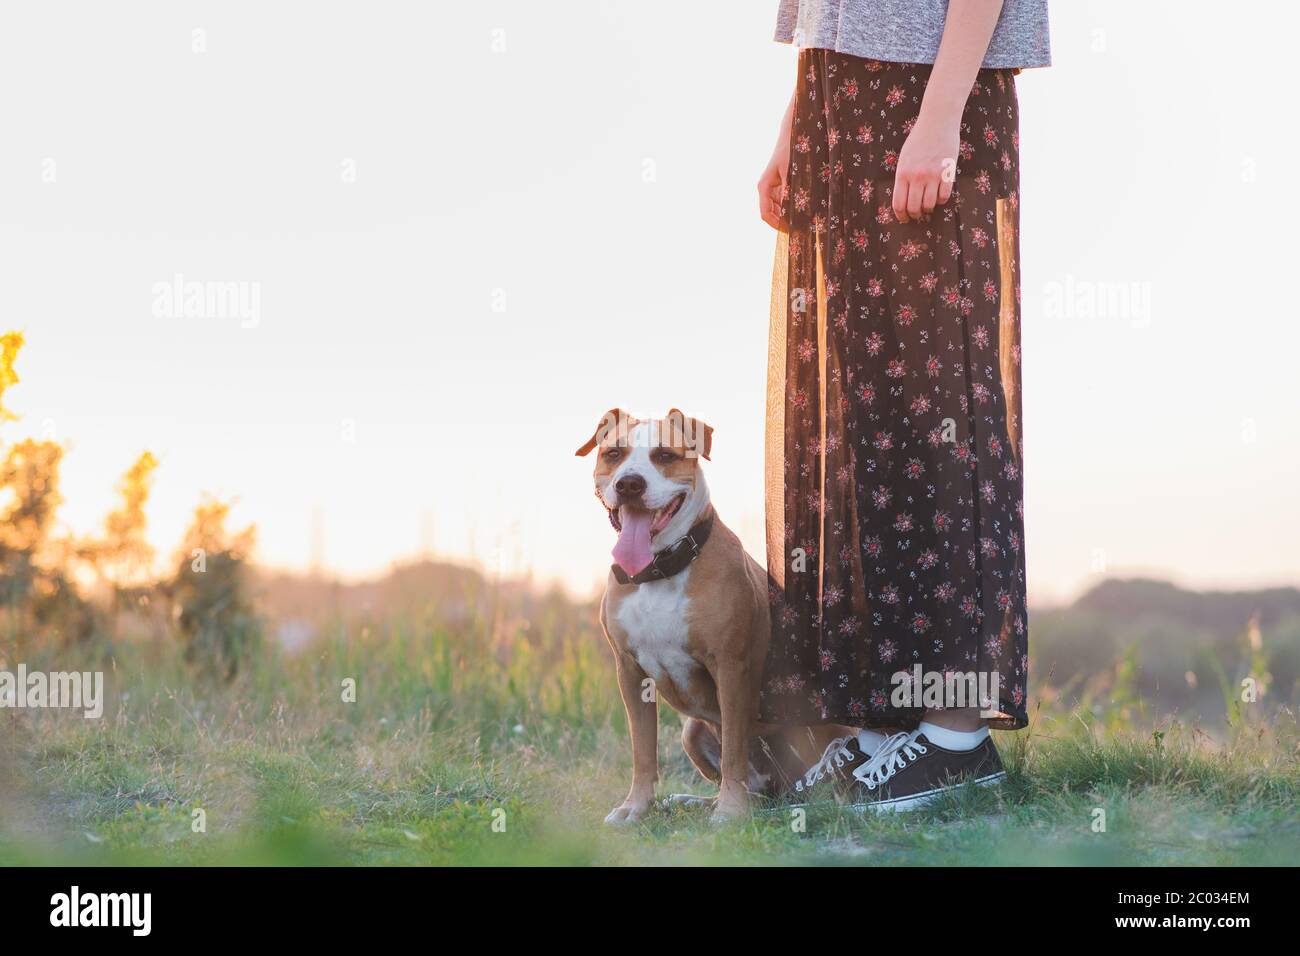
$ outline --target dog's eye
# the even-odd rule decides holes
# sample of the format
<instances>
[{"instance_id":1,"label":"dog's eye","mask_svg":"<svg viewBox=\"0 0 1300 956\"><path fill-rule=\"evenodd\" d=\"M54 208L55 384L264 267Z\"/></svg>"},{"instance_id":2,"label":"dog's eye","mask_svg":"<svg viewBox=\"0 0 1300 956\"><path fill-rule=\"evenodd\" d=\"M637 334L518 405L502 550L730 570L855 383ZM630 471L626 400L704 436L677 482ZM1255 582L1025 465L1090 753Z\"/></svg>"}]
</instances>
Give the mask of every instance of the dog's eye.
<instances>
[{"instance_id":1,"label":"dog's eye","mask_svg":"<svg viewBox=\"0 0 1300 956\"><path fill-rule=\"evenodd\" d=\"M667 449L663 448L659 448L654 451L652 455L652 460L657 463L662 464L669 464L677 460L679 456Z\"/></svg>"},{"instance_id":2,"label":"dog's eye","mask_svg":"<svg viewBox=\"0 0 1300 956\"><path fill-rule=\"evenodd\" d=\"M606 461L616 461L622 456L622 449L618 447L610 447L602 454Z\"/></svg>"}]
</instances>

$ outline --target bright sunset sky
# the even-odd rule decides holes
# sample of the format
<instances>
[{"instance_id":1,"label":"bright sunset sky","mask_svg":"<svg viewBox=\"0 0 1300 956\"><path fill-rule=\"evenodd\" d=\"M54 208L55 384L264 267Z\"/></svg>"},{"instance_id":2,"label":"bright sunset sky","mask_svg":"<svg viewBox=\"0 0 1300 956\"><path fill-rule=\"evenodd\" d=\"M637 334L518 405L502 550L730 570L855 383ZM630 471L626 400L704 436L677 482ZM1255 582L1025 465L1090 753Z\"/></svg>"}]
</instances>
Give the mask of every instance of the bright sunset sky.
<instances>
[{"instance_id":1,"label":"bright sunset sky","mask_svg":"<svg viewBox=\"0 0 1300 956\"><path fill-rule=\"evenodd\" d=\"M0 263L0 329L21 328L27 340L7 402L22 418L0 427L0 444L42 433L66 442L61 519L74 532L93 531L113 504L117 478L146 447L161 459L149 512L153 542L170 555L202 490L238 499L235 515L258 525L261 561L301 569L311 562L313 514L320 514L325 567L352 577L377 572L431 543L436 555L590 590L607 569L614 535L591 492L590 461L572 456L609 406L657 416L674 405L716 427L708 476L720 514L760 557L764 380L773 233L757 218L754 188L794 81L794 51L771 41L777 0L540 3L506 0L473 4L147 3L130 19L106 3L30 4L0 13ZM1300 446L1294 164L1299 138L1282 91L1292 88L1296 6L1262 2L1196 9L1180 2L1052 2L1054 67L1020 76L1027 548L1030 595L1039 602L1069 598L1104 574L1158 574L1195 587L1300 583ZM154 314L155 284L191 280L243 283L261 296L258 322ZM1093 307L1086 297L1107 290L1134 294ZM1222 62L1252 50L1250 72Z\"/></svg>"}]
</instances>

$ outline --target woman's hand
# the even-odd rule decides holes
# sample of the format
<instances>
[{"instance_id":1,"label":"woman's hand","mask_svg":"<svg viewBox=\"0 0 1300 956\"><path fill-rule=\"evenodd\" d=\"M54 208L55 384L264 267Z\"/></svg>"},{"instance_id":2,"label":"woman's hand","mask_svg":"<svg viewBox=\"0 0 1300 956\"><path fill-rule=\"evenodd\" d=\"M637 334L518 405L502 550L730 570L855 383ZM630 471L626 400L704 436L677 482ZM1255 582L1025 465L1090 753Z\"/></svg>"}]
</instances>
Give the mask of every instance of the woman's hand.
<instances>
[{"instance_id":1,"label":"woman's hand","mask_svg":"<svg viewBox=\"0 0 1300 956\"><path fill-rule=\"evenodd\" d=\"M926 87L918 117L899 154L892 203L894 211L900 223L918 219L948 201L953 189L960 141L961 117L1002 10L1003 0L969 0L959 4L950 4L938 53Z\"/></svg>"},{"instance_id":2,"label":"woman's hand","mask_svg":"<svg viewBox=\"0 0 1300 956\"><path fill-rule=\"evenodd\" d=\"M892 200L892 207L899 222L919 220L923 214L931 214L937 205L947 204L952 192L960 141L960 115L953 119L927 116L924 106L899 155Z\"/></svg>"},{"instance_id":3,"label":"woman's hand","mask_svg":"<svg viewBox=\"0 0 1300 956\"><path fill-rule=\"evenodd\" d=\"M781 207L790 155L790 134L794 102L793 97L784 114L776 143L772 155L757 184L760 215L764 222L776 229L781 228Z\"/></svg>"}]
</instances>

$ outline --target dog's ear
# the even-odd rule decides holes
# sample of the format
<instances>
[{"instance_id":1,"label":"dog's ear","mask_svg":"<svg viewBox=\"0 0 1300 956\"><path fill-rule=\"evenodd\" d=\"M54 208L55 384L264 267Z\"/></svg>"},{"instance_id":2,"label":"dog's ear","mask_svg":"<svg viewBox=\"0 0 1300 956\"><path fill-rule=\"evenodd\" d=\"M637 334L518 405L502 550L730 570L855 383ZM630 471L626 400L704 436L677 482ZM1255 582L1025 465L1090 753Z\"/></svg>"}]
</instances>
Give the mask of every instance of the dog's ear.
<instances>
[{"instance_id":1,"label":"dog's ear","mask_svg":"<svg viewBox=\"0 0 1300 956\"><path fill-rule=\"evenodd\" d=\"M710 461L713 428L702 421L687 416L677 408L671 408L665 417L669 427L675 437L680 436L685 447Z\"/></svg>"},{"instance_id":2,"label":"dog's ear","mask_svg":"<svg viewBox=\"0 0 1300 956\"><path fill-rule=\"evenodd\" d=\"M591 437L574 454L579 457L587 456L611 431L617 431L620 426L620 422L625 422L629 424L634 420L627 418L620 408L612 408L603 415Z\"/></svg>"}]
</instances>

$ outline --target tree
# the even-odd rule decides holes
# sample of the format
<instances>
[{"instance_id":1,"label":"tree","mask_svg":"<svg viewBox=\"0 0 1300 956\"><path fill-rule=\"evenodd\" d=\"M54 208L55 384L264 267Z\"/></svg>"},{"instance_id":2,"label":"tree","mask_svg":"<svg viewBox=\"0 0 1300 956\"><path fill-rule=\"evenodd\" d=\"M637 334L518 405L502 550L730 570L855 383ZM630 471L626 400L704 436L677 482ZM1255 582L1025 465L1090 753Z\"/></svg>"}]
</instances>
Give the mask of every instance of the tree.
<instances>
[{"instance_id":1,"label":"tree","mask_svg":"<svg viewBox=\"0 0 1300 956\"><path fill-rule=\"evenodd\" d=\"M17 354L24 342L24 338L20 332L9 332L0 337L0 421L12 420L16 417L4 407L3 399L6 388L20 381L13 367Z\"/></svg>"},{"instance_id":2,"label":"tree","mask_svg":"<svg viewBox=\"0 0 1300 956\"><path fill-rule=\"evenodd\" d=\"M0 596L8 621L9 633L24 639L42 632L78 640L88 637L96 627L96 616L65 575L55 553L60 546L50 536L56 513L62 499L59 490L59 470L64 450L57 442L26 439L10 446L0 466L0 586ZM0 337L0 422L15 420L16 416L2 405L6 390L19 381L13 366L24 337L13 331Z\"/></svg>"}]
</instances>

